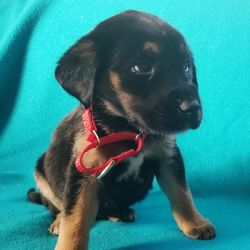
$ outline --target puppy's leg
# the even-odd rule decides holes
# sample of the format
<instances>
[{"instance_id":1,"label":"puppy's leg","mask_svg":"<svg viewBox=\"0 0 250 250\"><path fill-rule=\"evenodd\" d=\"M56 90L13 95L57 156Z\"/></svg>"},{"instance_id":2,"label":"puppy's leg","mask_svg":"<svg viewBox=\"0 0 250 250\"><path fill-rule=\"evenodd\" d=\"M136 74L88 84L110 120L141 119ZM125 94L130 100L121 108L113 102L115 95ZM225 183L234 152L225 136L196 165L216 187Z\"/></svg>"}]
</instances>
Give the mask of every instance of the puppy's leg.
<instances>
[{"instance_id":1,"label":"puppy's leg","mask_svg":"<svg viewBox=\"0 0 250 250\"><path fill-rule=\"evenodd\" d=\"M168 160L164 162L165 164L160 165L156 174L157 180L161 188L168 197L169 199L174 217L179 227L188 237L196 239L210 239L216 236L216 232L214 226L198 212L193 202L192 196L185 178L185 172L183 163L181 155L177 147L174 154Z\"/></svg>"},{"instance_id":2,"label":"puppy's leg","mask_svg":"<svg viewBox=\"0 0 250 250\"><path fill-rule=\"evenodd\" d=\"M67 183L65 196L64 207L61 217L59 233L58 241L55 250L84 250L88 249L89 232L92 224L95 220L98 209L98 192L99 182L95 178L89 177L91 178L86 178L81 181L77 180L77 183L72 182L70 181Z\"/></svg>"}]
</instances>

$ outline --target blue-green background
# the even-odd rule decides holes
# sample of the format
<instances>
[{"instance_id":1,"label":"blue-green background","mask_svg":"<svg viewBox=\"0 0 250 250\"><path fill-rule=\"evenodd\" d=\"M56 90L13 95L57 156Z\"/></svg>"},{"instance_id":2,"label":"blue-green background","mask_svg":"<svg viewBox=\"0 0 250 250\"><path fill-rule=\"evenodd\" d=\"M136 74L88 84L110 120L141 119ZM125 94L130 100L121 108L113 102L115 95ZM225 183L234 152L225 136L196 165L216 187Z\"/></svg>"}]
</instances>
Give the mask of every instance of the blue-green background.
<instances>
[{"instance_id":1,"label":"blue-green background","mask_svg":"<svg viewBox=\"0 0 250 250\"><path fill-rule=\"evenodd\" d=\"M133 224L99 222L92 228L90 249L220 249L250 249L250 74L250 1L246 0L174 0L126 0L80 0L57 1L39 0L0 0L0 249L52 249L56 241L55 237L49 235L47 229L52 219L45 208L29 203L26 198L26 191L34 185L33 172L36 159L47 147L53 130L63 116L73 108L77 103L58 86L54 78L54 71L56 62L63 52L82 35L93 29L96 24L108 17L127 9L143 10L159 16L179 29L185 36L194 54L198 71L199 88L204 108L204 120L198 131L190 131L177 138L185 159L187 176L198 207L203 214L213 221L217 228L217 238L211 241L196 241L188 239L179 231L171 215L168 202L156 186L146 200L135 206L139 219Z\"/></svg>"}]
</instances>

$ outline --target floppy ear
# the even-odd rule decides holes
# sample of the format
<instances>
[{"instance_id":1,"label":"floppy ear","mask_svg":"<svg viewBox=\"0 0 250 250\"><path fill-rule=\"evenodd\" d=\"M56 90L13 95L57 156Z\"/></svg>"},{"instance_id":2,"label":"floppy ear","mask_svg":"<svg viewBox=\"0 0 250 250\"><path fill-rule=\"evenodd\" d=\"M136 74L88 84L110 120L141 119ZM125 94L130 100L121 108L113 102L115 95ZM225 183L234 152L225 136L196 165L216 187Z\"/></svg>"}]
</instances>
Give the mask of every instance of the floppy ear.
<instances>
[{"instance_id":1,"label":"floppy ear","mask_svg":"<svg viewBox=\"0 0 250 250\"><path fill-rule=\"evenodd\" d=\"M70 94L78 99L84 106L89 106L92 100L95 78L96 71L98 62L97 63L97 58L95 46L94 42L87 35L81 39L67 51L59 61L55 72L55 76L57 80L64 89Z\"/></svg>"}]
</instances>

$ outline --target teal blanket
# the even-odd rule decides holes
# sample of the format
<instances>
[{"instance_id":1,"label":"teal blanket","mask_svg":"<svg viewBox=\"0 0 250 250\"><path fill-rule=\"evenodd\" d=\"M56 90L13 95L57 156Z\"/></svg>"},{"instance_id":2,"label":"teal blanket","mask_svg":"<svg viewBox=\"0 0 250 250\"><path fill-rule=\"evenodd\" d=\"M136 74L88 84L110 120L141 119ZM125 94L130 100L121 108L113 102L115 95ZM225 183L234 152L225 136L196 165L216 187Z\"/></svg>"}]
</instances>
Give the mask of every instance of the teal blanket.
<instances>
[{"instance_id":1,"label":"teal blanket","mask_svg":"<svg viewBox=\"0 0 250 250\"><path fill-rule=\"evenodd\" d=\"M146 200L134 206L138 215L137 221L132 224L107 222L103 221L95 224L91 232L90 249L138 249L142 250L147 249L250 249L250 79L250 58L249 54L250 42L250 1L244 0L194 0L158 0L152 1L144 0L106 0L60 0L56 1L44 0L0 0L0 223L0 249L8 250L19 249L52 249L57 238L49 235L48 228L53 219L44 207L29 203L26 197L26 191L34 186L33 173L36 159L46 149L55 126L77 103L60 88L54 78L54 70L57 61L64 51L82 35L88 32L99 22L112 15L127 9L141 10L155 14L170 22L180 30L187 39L194 54L197 66L200 92L204 108L204 120L199 130L187 132L177 138L185 160L187 176L199 210L217 226L217 237L210 241L198 241L187 239L178 229L171 215L168 202L156 185Z\"/></svg>"}]
</instances>

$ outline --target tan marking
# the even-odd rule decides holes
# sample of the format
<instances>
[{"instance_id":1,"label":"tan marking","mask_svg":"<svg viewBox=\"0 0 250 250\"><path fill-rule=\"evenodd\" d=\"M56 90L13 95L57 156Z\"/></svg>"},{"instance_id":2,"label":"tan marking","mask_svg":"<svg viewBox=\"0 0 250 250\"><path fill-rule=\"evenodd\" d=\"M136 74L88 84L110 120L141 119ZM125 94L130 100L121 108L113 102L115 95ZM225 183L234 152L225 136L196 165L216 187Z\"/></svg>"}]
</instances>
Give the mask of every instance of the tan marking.
<instances>
[{"instance_id":1,"label":"tan marking","mask_svg":"<svg viewBox=\"0 0 250 250\"><path fill-rule=\"evenodd\" d=\"M80 131L75 137L75 140L73 148L73 157L75 158L79 156L79 155L83 150L89 143L86 139L86 134L85 136L84 132Z\"/></svg>"},{"instance_id":2,"label":"tan marking","mask_svg":"<svg viewBox=\"0 0 250 250\"><path fill-rule=\"evenodd\" d=\"M88 248L89 230L90 232L91 227L95 220L97 214L99 201L98 200L98 193L99 185L98 181L94 178L90 178L85 181L81 188L75 205L73 209L69 215L63 214L61 219L60 230L57 244L55 250L87 250Z\"/></svg>"},{"instance_id":3,"label":"tan marking","mask_svg":"<svg viewBox=\"0 0 250 250\"><path fill-rule=\"evenodd\" d=\"M91 150L87 152L86 152L83 158L82 163L86 168L92 168L96 166L101 165L106 159L104 155L99 152L98 148L95 148ZM83 133L78 133L75 139L74 147L73 149L73 153L74 157L78 157L82 151L86 148L89 143L86 139L86 135L81 134Z\"/></svg>"},{"instance_id":4,"label":"tan marking","mask_svg":"<svg viewBox=\"0 0 250 250\"><path fill-rule=\"evenodd\" d=\"M37 172L35 172L35 178L37 186L42 195L54 205L57 209L61 211L62 209L62 201L57 197L56 196L49 185L46 179Z\"/></svg>"},{"instance_id":5,"label":"tan marking","mask_svg":"<svg viewBox=\"0 0 250 250\"><path fill-rule=\"evenodd\" d=\"M135 105L136 102L138 102L137 97L134 96L122 90L121 80L118 74L119 73L113 72L115 71L110 71L109 74L111 84L113 88L116 93L119 100L122 106L126 113L126 115L130 115L129 119L133 120L133 118L134 112L130 111L132 110L131 105Z\"/></svg>"},{"instance_id":6,"label":"tan marking","mask_svg":"<svg viewBox=\"0 0 250 250\"><path fill-rule=\"evenodd\" d=\"M144 43L143 49L147 51L151 51L155 53L159 53L160 52L160 48L159 47L156 43L148 41Z\"/></svg>"},{"instance_id":7,"label":"tan marking","mask_svg":"<svg viewBox=\"0 0 250 250\"><path fill-rule=\"evenodd\" d=\"M113 87L115 91L120 91L121 89L121 80L118 74L118 73L111 71L110 72L110 80Z\"/></svg>"},{"instance_id":8,"label":"tan marking","mask_svg":"<svg viewBox=\"0 0 250 250\"><path fill-rule=\"evenodd\" d=\"M56 217L56 218L52 224L50 225L49 232L54 235L59 235L60 225L62 214L63 213L59 213Z\"/></svg>"}]
</instances>

